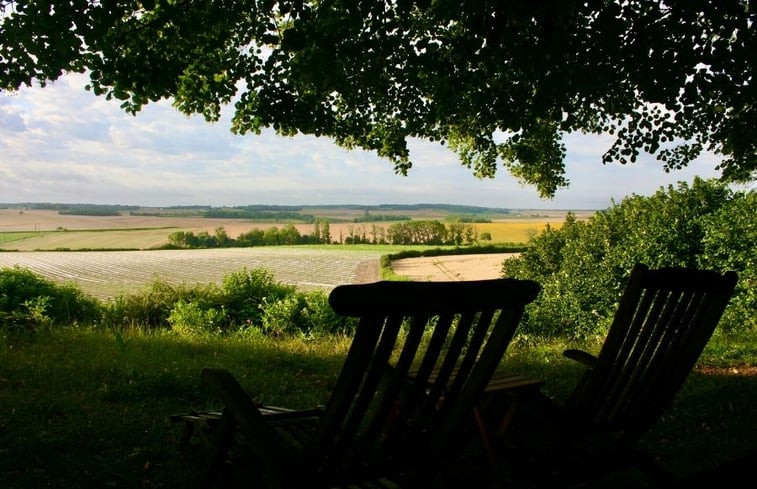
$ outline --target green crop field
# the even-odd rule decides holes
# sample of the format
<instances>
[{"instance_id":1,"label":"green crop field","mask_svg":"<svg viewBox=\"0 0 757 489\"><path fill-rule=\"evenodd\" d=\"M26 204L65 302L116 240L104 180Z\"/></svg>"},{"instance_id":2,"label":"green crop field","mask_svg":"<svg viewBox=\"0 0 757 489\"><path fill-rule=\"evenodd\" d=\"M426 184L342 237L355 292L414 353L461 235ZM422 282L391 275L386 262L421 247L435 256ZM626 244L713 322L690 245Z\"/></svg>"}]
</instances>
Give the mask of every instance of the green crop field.
<instances>
[{"instance_id":1,"label":"green crop field","mask_svg":"<svg viewBox=\"0 0 757 489\"><path fill-rule=\"evenodd\" d=\"M0 232L0 249L7 248L14 248L19 242L40 236L43 233L33 232L27 232L16 231L12 232Z\"/></svg>"}]
</instances>

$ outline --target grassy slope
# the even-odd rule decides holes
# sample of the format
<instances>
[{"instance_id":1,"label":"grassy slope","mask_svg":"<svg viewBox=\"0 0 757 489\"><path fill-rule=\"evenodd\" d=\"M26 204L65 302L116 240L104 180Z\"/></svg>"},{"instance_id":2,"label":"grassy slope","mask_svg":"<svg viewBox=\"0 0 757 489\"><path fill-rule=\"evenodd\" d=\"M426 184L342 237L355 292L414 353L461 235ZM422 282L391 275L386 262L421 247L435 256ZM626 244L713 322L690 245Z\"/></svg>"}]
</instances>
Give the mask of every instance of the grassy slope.
<instances>
[{"instance_id":1,"label":"grassy slope","mask_svg":"<svg viewBox=\"0 0 757 489\"><path fill-rule=\"evenodd\" d=\"M184 487L190 485L202 463L202 453L194 448L184 451L176 450L181 430L167 421L169 414L217 406L199 388L199 370L206 365L228 367L261 402L292 407L309 407L325 401L349 343L344 337L312 340L248 337L181 339L167 332L147 334L67 329L33 335L0 335L0 488L72 487ZM757 397L757 376L736 375L728 368L691 375L673 408L643 442L669 467L681 475L721 463L755 448L754 401ZM534 342L522 337L510 348L506 368L547 379L546 391L560 399L567 393L581 371L559 355L569 345L561 341ZM755 366L754 336L735 341L716 337L702 357L702 365L741 369L743 364ZM598 344L583 345L595 352Z\"/></svg>"}]
</instances>

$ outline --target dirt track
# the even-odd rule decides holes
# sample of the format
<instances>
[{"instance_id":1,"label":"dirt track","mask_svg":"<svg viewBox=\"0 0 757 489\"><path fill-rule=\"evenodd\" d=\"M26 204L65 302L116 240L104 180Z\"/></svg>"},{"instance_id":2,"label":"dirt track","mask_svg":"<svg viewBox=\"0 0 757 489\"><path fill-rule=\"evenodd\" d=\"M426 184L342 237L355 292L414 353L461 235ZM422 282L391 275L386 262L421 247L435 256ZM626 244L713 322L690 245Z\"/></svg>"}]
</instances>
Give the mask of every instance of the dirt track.
<instances>
[{"instance_id":1,"label":"dirt track","mask_svg":"<svg viewBox=\"0 0 757 489\"><path fill-rule=\"evenodd\" d=\"M496 278L500 277L502 262L507 258L518 255L516 253L499 253L495 254L481 254L412 258L403 259L392 262L392 268L397 275L405 276L412 280L425 281L458 280L472 280Z\"/></svg>"}]
</instances>

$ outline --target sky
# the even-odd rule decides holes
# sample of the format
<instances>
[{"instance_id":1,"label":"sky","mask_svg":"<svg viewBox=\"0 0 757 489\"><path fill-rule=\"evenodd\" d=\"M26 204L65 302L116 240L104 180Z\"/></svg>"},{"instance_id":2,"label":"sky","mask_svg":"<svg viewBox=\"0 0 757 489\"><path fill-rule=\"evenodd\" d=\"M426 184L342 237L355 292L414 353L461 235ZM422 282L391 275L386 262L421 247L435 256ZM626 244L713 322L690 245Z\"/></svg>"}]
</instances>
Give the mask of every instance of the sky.
<instances>
[{"instance_id":1,"label":"sky","mask_svg":"<svg viewBox=\"0 0 757 489\"><path fill-rule=\"evenodd\" d=\"M400 204L439 203L521 209L603 209L631 194L650 195L663 186L682 181L691 182L695 176L716 177L719 157L707 153L679 172L665 173L660 162L645 154L634 165L602 164L601 157L613 141L607 136L573 134L566 136L566 174L572 185L559 191L553 200L541 199L534 187L521 185L501 167L495 179L478 179L461 164L454 153L439 144L416 140L409 142L414 165L407 178L395 174L392 163L366 151L341 149L329 139L307 136L281 137L268 130L260 135L237 136L230 133L230 109L219 122L210 124L200 117L188 117L178 112L168 101L150 104L134 117L120 109L118 100L108 101L85 90L86 76L69 74L44 88L26 88L14 93L0 92L0 203L37 202L110 204L154 206L196 205L228 206L258 204L305 205L334 204Z\"/></svg>"}]
</instances>

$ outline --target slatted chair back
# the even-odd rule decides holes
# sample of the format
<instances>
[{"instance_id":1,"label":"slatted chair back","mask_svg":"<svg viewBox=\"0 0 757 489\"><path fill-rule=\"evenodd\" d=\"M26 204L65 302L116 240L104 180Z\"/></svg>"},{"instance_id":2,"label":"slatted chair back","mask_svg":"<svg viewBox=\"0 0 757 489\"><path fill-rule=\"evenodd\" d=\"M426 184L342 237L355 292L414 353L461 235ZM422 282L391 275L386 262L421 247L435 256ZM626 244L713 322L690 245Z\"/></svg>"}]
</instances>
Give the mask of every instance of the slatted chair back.
<instances>
[{"instance_id":1,"label":"slatted chair back","mask_svg":"<svg viewBox=\"0 0 757 489\"><path fill-rule=\"evenodd\" d=\"M718 273L710 271L675 268L650 269L640 263L632 271L612 324L594 367L590 369L566 402L565 407L596 429L616 431L623 437L635 439L649 429L670 404L675 394L695 364L716 326L734 289L737 278L735 272Z\"/></svg>"},{"instance_id":2,"label":"slatted chair back","mask_svg":"<svg viewBox=\"0 0 757 489\"><path fill-rule=\"evenodd\" d=\"M334 310L341 315L359 317L359 322L354 339L323 416L312 457L317 465L339 471L359 471L366 467L385 467L395 463L408 464L421 458L436 459L450 447L464 422L470 420L473 407L502 358L519 322L526 304L534 300L540 288L535 282L511 279L497 279L465 282L386 282L340 286L333 290L329 299ZM413 381L408 381L411 368Z\"/></svg>"}]
</instances>

